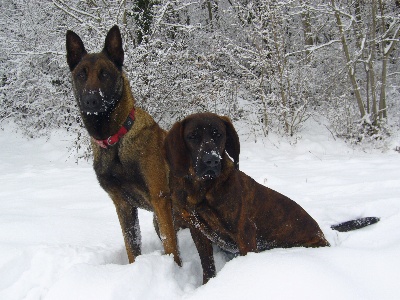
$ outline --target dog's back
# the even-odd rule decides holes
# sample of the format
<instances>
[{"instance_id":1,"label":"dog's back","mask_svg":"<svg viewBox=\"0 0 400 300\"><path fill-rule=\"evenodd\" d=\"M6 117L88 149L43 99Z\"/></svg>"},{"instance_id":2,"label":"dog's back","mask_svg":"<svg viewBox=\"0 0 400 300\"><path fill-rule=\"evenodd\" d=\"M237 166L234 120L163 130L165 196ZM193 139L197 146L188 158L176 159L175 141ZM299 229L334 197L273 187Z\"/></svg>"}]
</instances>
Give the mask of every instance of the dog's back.
<instances>
[{"instance_id":1,"label":"dog's back","mask_svg":"<svg viewBox=\"0 0 400 300\"><path fill-rule=\"evenodd\" d=\"M252 178L240 171L236 171L235 176L239 177L241 182L241 186L253 191L253 197L246 197L244 205L248 205L250 210L248 214L254 217L254 222L257 227L257 251L267 250L273 248L285 248L302 246L303 247L313 247L330 246L325 238L323 233L318 224L303 208L294 201L276 191L262 185L258 183Z\"/></svg>"}]
</instances>

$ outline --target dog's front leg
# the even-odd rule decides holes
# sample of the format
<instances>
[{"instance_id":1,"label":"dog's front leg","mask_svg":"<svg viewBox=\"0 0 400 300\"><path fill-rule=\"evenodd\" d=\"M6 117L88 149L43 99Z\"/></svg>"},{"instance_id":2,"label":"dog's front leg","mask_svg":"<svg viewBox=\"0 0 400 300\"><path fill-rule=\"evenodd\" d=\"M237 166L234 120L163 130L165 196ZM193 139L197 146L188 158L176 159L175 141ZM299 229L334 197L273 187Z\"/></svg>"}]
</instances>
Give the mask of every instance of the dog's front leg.
<instances>
[{"instance_id":1,"label":"dog's front leg","mask_svg":"<svg viewBox=\"0 0 400 300\"><path fill-rule=\"evenodd\" d=\"M233 244L237 237L236 234L236 229L234 228L227 228L227 224L223 222L222 221L220 217L215 211L214 209L207 205L200 205L195 208L195 213L199 215L211 229L212 231L217 232L220 234L222 239L226 241L232 241L231 244Z\"/></svg>"},{"instance_id":2,"label":"dog's front leg","mask_svg":"<svg viewBox=\"0 0 400 300\"><path fill-rule=\"evenodd\" d=\"M157 200L153 201L152 205L154 209L155 216L158 224L159 234L163 244L164 250L166 254L173 254L175 262L181 267L181 262L178 249L177 242L176 232L174 227L172 215L172 201L168 198L161 195Z\"/></svg>"},{"instance_id":3,"label":"dog's front leg","mask_svg":"<svg viewBox=\"0 0 400 300\"><path fill-rule=\"evenodd\" d=\"M203 284L207 283L212 277L215 277L216 273L214 260L212 243L208 238L203 235L201 231L197 229L192 226L190 226L191 235L196 247L200 258L203 271Z\"/></svg>"},{"instance_id":4,"label":"dog's front leg","mask_svg":"<svg viewBox=\"0 0 400 300\"><path fill-rule=\"evenodd\" d=\"M122 231L128 257L129 263L133 263L135 260L135 258L141 254L141 238L139 222L138 217L138 212L137 208L132 206L124 201L117 201L113 199L115 204L117 213Z\"/></svg>"},{"instance_id":5,"label":"dog's front leg","mask_svg":"<svg viewBox=\"0 0 400 300\"><path fill-rule=\"evenodd\" d=\"M235 236L224 228L224 225L217 220L215 223L214 220L205 218L204 209L201 214L194 210L190 212L185 209L181 209L181 216L188 224L192 226L198 230L211 241L226 251L234 253L238 252L238 248L235 240ZM218 224L217 226L214 224Z\"/></svg>"},{"instance_id":6,"label":"dog's front leg","mask_svg":"<svg viewBox=\"0 0 400 300\"><path fill-rule=\"evenodd\" d=\"M246 213L242 213L239 220L238 237L237 241L240 255L244 256L249 252L258 252L257 245L257 227L255 223Z\"/></svg>"}]
</instances>

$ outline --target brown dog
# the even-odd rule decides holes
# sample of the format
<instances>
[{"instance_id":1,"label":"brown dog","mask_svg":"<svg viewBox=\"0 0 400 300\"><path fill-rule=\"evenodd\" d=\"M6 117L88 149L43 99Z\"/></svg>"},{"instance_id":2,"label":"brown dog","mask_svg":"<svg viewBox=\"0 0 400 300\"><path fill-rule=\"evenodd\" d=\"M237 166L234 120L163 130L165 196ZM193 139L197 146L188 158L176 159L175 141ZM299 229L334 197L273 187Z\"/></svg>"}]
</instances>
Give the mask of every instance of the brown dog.
<instances>
[{"instance_id":1,"label":"brown dog","mask_svg":"<svg viewBox=\"0 0 400 300\"><path fill-rule=\"evenodd\" d=\"M212 241L226 251L244 255L249 252L256 252L278 247L284 248L297 246L312 247L320 247L329 245L317 223L309 214L296 203L285 196L275 191L261 185L245 174L237 169L240 148L238 136L229 119L210 113L192 115L175 124L169 132L165 141L166 157L170 167L170 185L172 189L175 213L177 218L181 218L189 227L200 256L203 269L203 279L204 283L216 274L213 257ZM234 162L229 158L227 153L233 158Z\"/></svg>"},{"instance_id":2,"label":"brown dog","mask_svg":"<svg viewBox=\"0 0 400 300\"><path fill-rule=\"evenodd\" d=\"M123 234L129 262L133 262L137 256L141 254L141 240L137 209L141 208L155 212L156 226L162 239L165 253L174 255L175 261L180 264L177 245L176 233L173 226L172 211L168 179L168 167L163 156L163 141L166 134L155 122L151 116L140 108L135 108L135 101L132 95L129 83L122 70L124 58L121 35L118 26L113 26L107 34L103 51L99 53L88 54L79 36L71 31L67 31L66 37L67 61L72 74L73 89L84 125L92 138L92 144L94 159L94 168L99 182L103 189L108 193L115 205Z\"/></svg>"},{"instance_id":3,"label":"brown dog","mask_svg":"<svg viewBox=\"0 0 400 300\"><path fill-rule=\"evenodd\" d=\"M282 194L259 184L238 169L240 147L238 135L229 119L210 113L193 114L175 124L169 132L165 140L165 153L170 169L170 185L172 190L175 218L189 227L200 257L203 270L203 283L207 282L211 277L215 276L212 242L229 252L244 255L249 252L257 252L273 248L306 247L321 247L329 245L316 221L302 208L296 203ZM366 217L331 226L334 230L347 231L358 229L379 222L379 217Z\"/></svg>"}]
</instances>

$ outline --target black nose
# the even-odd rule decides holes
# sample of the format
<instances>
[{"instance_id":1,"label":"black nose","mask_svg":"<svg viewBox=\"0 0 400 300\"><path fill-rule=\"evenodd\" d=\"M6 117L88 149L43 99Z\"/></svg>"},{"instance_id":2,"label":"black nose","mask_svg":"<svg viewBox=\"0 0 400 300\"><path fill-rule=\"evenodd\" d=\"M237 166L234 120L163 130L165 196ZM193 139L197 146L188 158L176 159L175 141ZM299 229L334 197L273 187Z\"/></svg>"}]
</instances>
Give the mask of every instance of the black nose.
<instances>
[{"instance_id":1,"label":"black nose","mask_svg":"<svg viewBox=\"0 0 400 300\"><path fill-rule=\"evenodd\" d=\"M82 105L84 109L84 110L91 111L95 111L99 109L101 105L101 102L99 98L99 95L93 94L88 94L90 95L85 95L82 100Z\"/></svg>"},{"instance_id":2,"label":"black nose","mask_svg":"<svg viewBox=\"0 0 400 300\"><path fill-rule=\"evenodd\" d=\"M205 153L202 159L205 165L210 168L214 168L218 166L220 163L220 158L218 154L219 153L212 152L208 152L210 153Z\"/></svg>"}]
</instances>

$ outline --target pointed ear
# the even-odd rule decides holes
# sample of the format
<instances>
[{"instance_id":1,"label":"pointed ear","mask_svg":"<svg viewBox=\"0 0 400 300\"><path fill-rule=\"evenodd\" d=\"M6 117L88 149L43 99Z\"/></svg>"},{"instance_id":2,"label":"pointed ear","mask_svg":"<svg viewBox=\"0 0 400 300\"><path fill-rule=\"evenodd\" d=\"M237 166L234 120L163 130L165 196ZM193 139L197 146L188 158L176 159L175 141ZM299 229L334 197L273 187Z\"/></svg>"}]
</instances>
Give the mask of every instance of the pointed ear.
<instances>
[{"instance_id":1,"label":"pointed ear","mask_svg":"<svg viewBox=\"0 0 400 300\"><path fill-rule=\"evenodd\" d=\"M122 45L122 40L120 31L118 26L114 25L109 31L106 37L104 46L103 51L117 67L117 68L121 70L123 65L124 57L124 53Z\"/></svg>"},{"instance_id":2,"label":"pointed ear","mask_svg":"<svg viewBox=\"0 0 400 300\"><path fill-rule=\"evenodd\" d=\"M166 136L164 143L165 155L167 162L170 166L170 170L175 176L182 177L188 174L189 168L189 157L187 151L188 151L184 142L183 135L183 130L184 122L176 122Z\"/></svg>"},{"instance_id":3,"label":"pointed ear","mask_svg":"<svg viewBox=\"0 0 400 300\"><path fill-rule=\"evenodd\" d=\"M233 158L235 167L237 169L239 169L239 163L240 145L239 138L237 133L231 121L228 117L224 116L220 117L225 124L226 128L226 139L225 150L229 155L229 156Z\"/></svg>"},{"instance_id":4,"label":"pointed ear","mask_svg":"<svg viewBox=\"0 0 400 300\"><path fill-rule=\"evenodd\" d=\"M72 31L68 30L66 34L66 42L67 58L67 62L71 71L75 68L78 63L79 63L83 56L87 54L84 45L82 41L78 35Z\"/></svg>"}]
</instances>

